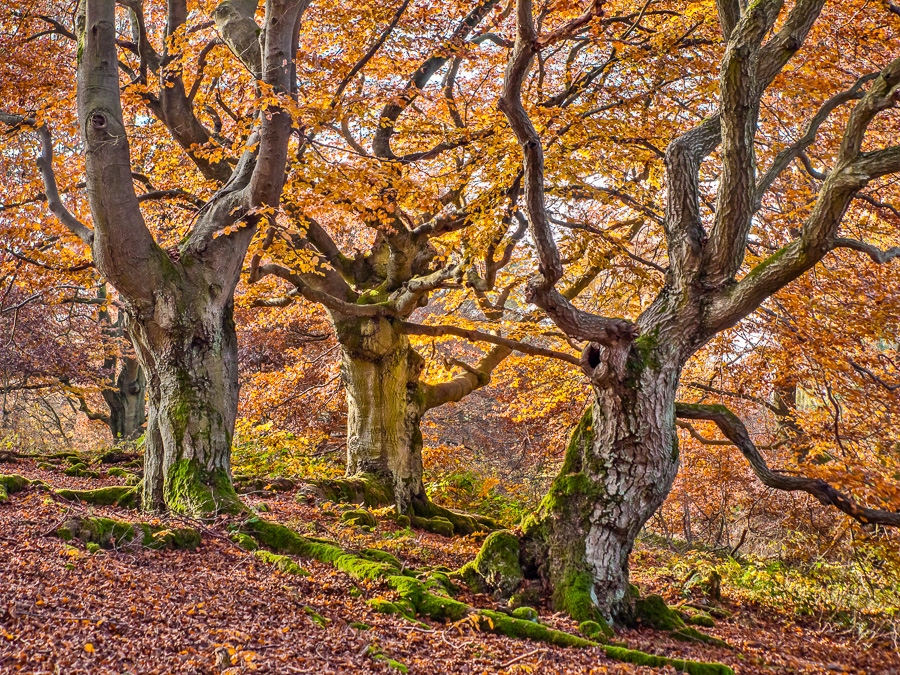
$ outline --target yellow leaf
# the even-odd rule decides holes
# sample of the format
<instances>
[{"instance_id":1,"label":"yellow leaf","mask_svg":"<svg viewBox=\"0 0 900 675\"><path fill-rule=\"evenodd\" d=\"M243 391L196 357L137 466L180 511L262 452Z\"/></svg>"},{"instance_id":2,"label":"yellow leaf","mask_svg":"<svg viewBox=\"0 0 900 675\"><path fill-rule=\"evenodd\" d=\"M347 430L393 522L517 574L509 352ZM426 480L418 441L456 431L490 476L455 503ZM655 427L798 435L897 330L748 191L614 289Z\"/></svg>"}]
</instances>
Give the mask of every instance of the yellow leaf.
<instances>
[{"instance_id":1,"label":"yellow leaf","mask_svg":"<svg viewBox=\"0 0 900 675\"><path fill-rule=\"evenodd\" d=\"M93 654L95 651L95 649L92 643L88 643L84 645L84 650L89 653Z\"/></svg>"}]
</instances>

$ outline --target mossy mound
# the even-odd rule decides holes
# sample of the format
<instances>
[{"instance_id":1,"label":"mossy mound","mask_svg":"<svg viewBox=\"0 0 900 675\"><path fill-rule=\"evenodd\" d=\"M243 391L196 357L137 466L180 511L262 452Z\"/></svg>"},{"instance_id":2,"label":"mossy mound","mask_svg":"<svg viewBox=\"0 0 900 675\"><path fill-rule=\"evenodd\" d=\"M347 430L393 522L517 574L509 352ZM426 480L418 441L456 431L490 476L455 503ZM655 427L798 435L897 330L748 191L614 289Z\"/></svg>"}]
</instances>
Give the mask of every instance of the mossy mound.
<instances>
[{"instance_id":1,"label":"mossy mound","mask_svg":"<svg viewBox=\"0 0 900 675\"><path fill-rule=\"evenodd\" d=\"M72 477L95 478L99 478L100 476L99 472L90 469L83 463L80 462L73 465L63 471L66 476Z\"/></svg>"},{"instance_id":2,"label":"mossy mound","mask_svg":"<svg viewBox=\"0 0 900 675\"><path fill-rule=\"evenodd\" d=\"M372 527L376 526L377 522L373 514L366 510L362 509L358 510L349 510L341 514L341 520L349 524Z\"/></svg>"},{"instance_id":3,"label":"mossy mound","mask_svg":"<svg viewBox=\"0 0 900 675\"><path fill-rule=\"evenodd\" d=\"M309 484L310 491L324 501L343 503L361 504L369 508L381 507L394 504L394 493L389 481L373 474L360 474L355 476L338 479L320 480ZM298 499L306 499L306 494L302 491L298 495Z\"/></svg>"},{"instance_id":4,"label":"mossy mound","mask_svg":"<svg viewBox=\"0 0 900 675\"><path fill-rule=\"evenodd\" d=\"M412 527L435 534L447 537L453 537L455 532L454 525L448 519L439 516L432 518L422 517L411 515L408 518Z\"/></svg>"},{"instance_id":5,"label":"mossy mound","mask_svg":"<svg viewBox=\"0 0 900 675\"><path fill-rule=\"evenodd\" d=\"M14 474L8 475L0 475L0 502L7 501L10 495L23 489L31 484L30 480L20 475Z\"/></svg>"},{"instance_id":6,"label":"mossy mound","mask_svg":"<svg viewBox=\"0 0 900 675\"><path fill-rule=\"evenodd\" d=\"M239 494L247 494L256 493L264 496L271 495L277 492L287 492L292 490L297 486L296 482L288 478L281 477L273 478L269 478L258 476L249 476L237 475L233 477L233 483L235 490Z\"/></svg>"},{"instance_id":7,"label":"mossy mound","mask_svg":"<svg viewBox=\"0 0 900 675\"><path fill-rule=\"evenodd\" d=\"M131 550L143 548L158 549L168 548L193 550L200 544L200 532L191 528L168 528L164 526L156 526L140 522L131 523L100 517L86 517L78 516L66 520L56 531L57 535L65 541L79 540L85 543L94 543L105 549L124 549Z\"/></svg>"},{"instance_id":8,"label":"mossy mound","mask_svg":"<svg viewBox=\"0 0 900 675\"><path fill-rule=\"evenodd\" d=\"M610 639L614 636L614 632L605 620L597 621L590 620L582 622L579 626L579 632L591 639L598 641L606 641Z\"/></svg>"},{"instance_id":9,"label":"mossy mound","mask_svg":"<svg viewBox=\"0 0 900 675\"><path fill-rule=\"evenodd\" d=\"M476 592L491 592L501 597L510 597L523 581L523 573L519 561L519 539L512 532L504 530L491 533L485 540L475 560L464 566L453 575L462 579Z\"/></svg>"},{"instance_id":10,"label":"mossy mound","mask_svg":"<svg viewBox=\"0 0 900 675\"><path fill-rule=\"evenodd\" d=\"M681 608L680 613L684 621L689 624L710 628L715 627L715 621L709 613L701 610L689 609Z\"/></svg>"},{"instance_id":11,"label":"mossy mound","mask_svg":"<svg viewBox=\"0 0 900 675\"><path fill-rule=\"evenodd\" d=\"M63 489L55 491L56 495L66 500L82 502L97 506L117 506L125 508L138 508L140 504L140 489L130 486L112 486L90 490L75 490Z\"/></svg>"}]
</instances>

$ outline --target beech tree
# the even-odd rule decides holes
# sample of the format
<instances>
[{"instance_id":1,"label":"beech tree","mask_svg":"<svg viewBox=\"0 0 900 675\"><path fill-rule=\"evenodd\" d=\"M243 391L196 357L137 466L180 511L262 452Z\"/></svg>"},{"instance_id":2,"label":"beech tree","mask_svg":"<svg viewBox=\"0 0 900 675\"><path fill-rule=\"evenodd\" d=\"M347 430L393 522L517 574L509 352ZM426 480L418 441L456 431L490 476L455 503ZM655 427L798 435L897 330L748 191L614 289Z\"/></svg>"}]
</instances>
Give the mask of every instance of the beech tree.
<instances>
[{"instance_id":1,"label":"beech tree","mask_svg":"<svg viewBox=\"0 0 900 675\"><path fill-rule=\"evenodd\" d=\"M149 415L145 444L144 508L165 508L193 514L240 508L231 484L230 454L238 401L237 343L233 318L233 297L244 257L258 223L271 218L280 201L293 120L286 106L296 94L295 59L300 21L309 2L268 0L262 26L255 24L257 2L222 2L213 13L222 40L260 78L250 132L238 142L243 151L229 163L220 145L194 112L193 94L183 83L183 39L189 14L187 1L174 0L152 10L156 25L149 21L142 3L127 3L127 18L116 13L116 0L90 0L79 3L73 30L52 15L36 15L53 33L77 39L77 122L84 145L84 174L92 228L71 212L61 200L53 165L54 145L50 127L43 119L5 115L5 120L20 129L37 131L43 151L39 159L48 207L92 252L94 265L118 293L128 319L126 326L147 379ZM134 184L150 182L132 163L129 131L141 128L124 122L120 73L132 74L129 84L207 180L219 186L209 199L200 200L185 190L138 195ZM178 244L162 249L148 227L141 204L148 199L187 195L201 206ZM162 24L162 49L157 51L150 38ZM119 44L137 61L135 69L120 55ZM151 76L156 76L160 86L155 93L150 90ZM129 27L133 40L122 39L120 29Z\"/></svg>"},{"instance_id":2,"label":"beech tree","mask_svg":"<svg viewBox=\"0 0 900 675\"><path fill-rule=\"evenodd\" d=\"M523 202L541 266L528 283L527 297L570 338L586 343L579 362L591 385L591 406L572 436L563 465L539 511L521 526L518 559L524 576L548 581L556 606L583 620L597 614L609 619L627 619L634 604L628 581L628 558L638 531L666 499L680 465L675 419L710 420L736 445L764 485L781 490L804 491L864 523L900 526L900 514L862 506L824 481L771 471L740 419L724 407L678 402L679 379L687 360L712 338L757 310L768 298L811 269L834 249L847 246L883 263L895 255L869 243L841 236L841 224L857 193L900 169L900 148L882 126L896 102L900 83L900 59L883 61L878 72L866 73L844 90L833 91L807 121L797 140L780 135L777 153L761 151L766 108L779 98L780 76L798 52L815 62L816 46L808 43L818 22L838 21L836 15L823 16L824 0L800 0L788 9L778 0L742 4L735 0L716 2L724 46L718 66L718 82L703 119L669 140L665 153L665 212L661 220L668 262L661 290L633 319L607 317L583 310L555 290L564 274L545 181L544 142L530 119L533 103L524 104L525 88L535 57L594 26L602 36L604 2L595 2L580 16L561 14L552 30L544 10L537 24L531 0L516 0L516 34L499 103L523 152ZM762 205L775 198L776 185L795 160L810 163L806 152L817 140L817 131L835 110L852 103L833 145L819 154L831 159L826 171L814 170L811 206L781 233L793 235L773 253L747 270L744 263ZM715 197L704 214L702 171L714 177ZM757 156L763 154L770 161L757 173Z\"/></svg>"}]
</instances>

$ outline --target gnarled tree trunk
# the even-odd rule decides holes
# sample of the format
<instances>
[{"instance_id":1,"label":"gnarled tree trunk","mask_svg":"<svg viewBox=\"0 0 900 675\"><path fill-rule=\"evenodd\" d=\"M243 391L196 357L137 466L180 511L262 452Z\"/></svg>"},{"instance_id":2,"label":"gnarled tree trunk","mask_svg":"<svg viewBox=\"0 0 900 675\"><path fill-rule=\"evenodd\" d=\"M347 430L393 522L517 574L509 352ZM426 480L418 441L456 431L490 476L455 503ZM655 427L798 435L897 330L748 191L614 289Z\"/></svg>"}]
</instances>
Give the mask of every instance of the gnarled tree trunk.
<instances>
[{"instance_id":1,"label":"gnarled tree trunk","mask_svg":"<svg viewBox=\"0 0 900 675\"><path fill-rule=\"evenodd\" d=\"M204 513L234 510L240 508L230 480L230 454L238 403L237 339L233 319L233 303L230 293L213 294L213 288L186 278L182 283L170 286L156 297L156 306L152 314L132 317L128 328L148 378L150 410L145 456L144 505L153 508L164 507L186 513Z\"/></svg>"},{"instance_id":2,"label":"gnarled tree trunk","mask_svg":"<svg viewBox=\"0 0 900 675\"><path fill-rule=\"evenodd\" d=\"M348 401L347 476L366 474L384 478L392 487L398 512L406 512L413 503L427 503L423 482L422 439L420 422L425 410L425 399L419 379L425 360L410 346L408 336L398 332L387 318L337 320L336 326L342 354L341 371Z\"/></svg>"},{"instance_id":3,"label":"gnarled tree trunk","mask_svg":"<svg viewBox=\"0 0 900 675\"><path fill-rule=\"evenodd\" d=\"M596 610L606 619L624 619L630 615L628 558L639 530L663 503L672 486L680 462L674 422L674 405L680 364L661 362L661 350L647 345L650 340L641 338L623 351L608 350L604 377L593 380L591 403L571 438L562 467L537 513L523 525L522 558L527 575L540 577L552 587L554 605L580 620L592 619Z\"/></svg>"}]
</instances>

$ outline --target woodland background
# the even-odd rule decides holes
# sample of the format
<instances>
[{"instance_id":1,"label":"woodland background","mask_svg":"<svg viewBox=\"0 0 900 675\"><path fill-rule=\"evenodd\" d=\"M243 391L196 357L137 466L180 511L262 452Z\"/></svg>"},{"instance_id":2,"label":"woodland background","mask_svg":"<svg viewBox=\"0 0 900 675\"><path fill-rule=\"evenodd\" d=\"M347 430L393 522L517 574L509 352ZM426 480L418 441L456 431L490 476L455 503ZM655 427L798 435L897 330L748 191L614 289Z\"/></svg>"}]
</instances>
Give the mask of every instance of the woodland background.
<instances>
[{"instance_id":1,"label":"woodland background","mask_svg":"<svg viewBox=\"0 0 900 675\"><path fill-rule=\"evenodd\" d=\"M726 404L741 416L772 466L816 477L896 512L900 507L900 262L843 247L768 301L757 313L714 338L687 366L680 400ZM715 569L732 601L753 603L816 622L838 654L864 643L897 647L900 635L900 555L896 533L858 524L805 495L776 492L760 485L738 451L709 423L680 424L681 470L667 502L646 526L633 566L635 579L687 598ZM77 243L48 210L34 136L10 133L3 136L0 164L0 458L70 451L92 458L109 447L140 454L142 436L111 438L110 394L134 360L116 293L106 285ZM544 127L568 138L565 152L548 147L548 170L560 184L605 171L608 189L565 210L561 252L578 263L597 293L590 309L614 316L636 313L660 289L666 249L659 233L662 181L659 148L704 105L700 99L717 85L715 76L682 79L685 64L715 63L718 46L713 2L624 4L648 29L620 26L614 61L622 67L594 90L592 80L578 84L586 93L568 111L545 114ZM495 74L504 64L502 7L497 5L495 29L437 73L397 129L399 152L445 144L447 148L412 160L398 181L424 211L464 182L481 220L473 230L450 232L440 240L440 255L465 261L461 272L435 289L411 320L509 334L549 349L572 350L565 337L532 313L521 292L536 263L530 239L517 235L505 198L519 156L496 108ZM345 471L347 402L339 371L339 347L321 306L301 297L276 276L253 279L254 256L309 274L318 262L293 246L278 225L255 236L236 297L241 393L233 453L234 474L304 480L337 477ZM396 34L340 98L331 94L379 30L394 20L395 8L352 2L315 6L309 22L330 28L305 32L300 65L307 78L298 103L312 130L305 177L290 184L296 197L347 251L364 251L376 235L358 220L359 206L388 184L367 154L358 152L372 133L373 111L397 97L403 78L442 42L465 3L412 3ZM561 361L514 353L493 370L489 385L427 414L423 423L426 490L436 504L492 517L509 528L535 509L558 471L569 435L590 401L584 375ZM5 3L0 18L0 101L52 124L58 139L57 180L72 212L86 217L71 79L76 44L46 17L66 3ZM826 54L811 68L800 58L787 74L761 154L777 152L779 140L796 135L821 102L897 52L900 10L890 3L855 0L834 5L814 41ZM142 169L146 218L161 243L176 246L212 189L141 108L154 76L141 80L138 56L125 54L135 78L124 92L136 166ZM225 145L240 146L253 102L252 89L238 85L233 56L205 27L181 37L196 109ZM778 249L791 222L807 211L816 169L833 154L845 109L823 123L818 140L789 173L755 225L748 266ZM895 175L879 182L854 201L843 229L883 250L900 253L900 182ZM425 362L423 381L440 383L484 355L486 348L449 335L411 338ZM589 72L576 56L534 86L552 92ZM896 109L875 134L897 143ZM461 565L475 549L440 553ZM491 273L502 246L511 244L509 260ZM411 551L422 544L411 534L396 537ZM208 16L216 2L199 2L195 15ZM586 114L609 103L616 101L614 113ZM420 35L413 44L403 37L413 24ZM707 176L703 188L712 196L715 180ZM646 115L651 102L664 116Z\"/></svg>"}]
</instances>

